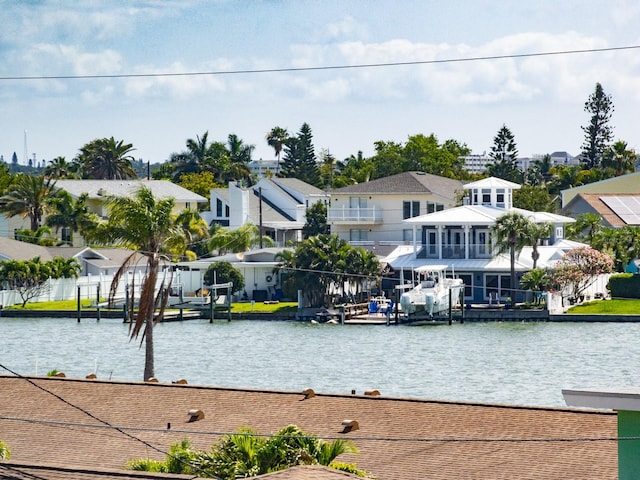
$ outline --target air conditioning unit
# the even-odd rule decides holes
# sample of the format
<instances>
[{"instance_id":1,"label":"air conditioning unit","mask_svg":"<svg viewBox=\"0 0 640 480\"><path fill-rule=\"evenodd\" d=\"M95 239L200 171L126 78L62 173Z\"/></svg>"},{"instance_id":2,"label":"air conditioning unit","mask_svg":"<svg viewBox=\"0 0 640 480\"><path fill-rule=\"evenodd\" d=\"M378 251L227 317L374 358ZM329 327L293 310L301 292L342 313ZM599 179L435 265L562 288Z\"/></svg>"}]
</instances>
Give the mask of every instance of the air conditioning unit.
<instances>
[{"instance_id":1,"label":"air conditioning unit","mask_svg":"<svg viewBox=\"0 0 640 480\"><path fill-rule=\"evenodd\" d=\"M275 285L277 279L275 274L271 273L267 273L265 276L265 281L267 285Z\"/></svg>"}]
</instances>

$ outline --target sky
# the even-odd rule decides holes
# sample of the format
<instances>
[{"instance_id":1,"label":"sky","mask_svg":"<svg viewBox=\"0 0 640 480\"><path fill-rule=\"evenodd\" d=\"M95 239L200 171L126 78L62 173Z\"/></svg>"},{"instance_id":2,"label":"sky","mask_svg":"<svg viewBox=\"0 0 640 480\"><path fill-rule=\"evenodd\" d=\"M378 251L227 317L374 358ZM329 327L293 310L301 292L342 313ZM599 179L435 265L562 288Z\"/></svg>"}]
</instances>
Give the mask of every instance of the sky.
<instances>
[{"instance_id":1,"label":"sky","mask_svg":"<svg viewBox=\"0 0 640 480\"><path fill-rule=\"evenodd\" d=\"M435 134L441 143L451 138L465 144L476 154L490 151L496 133L505 124L514 134L520 157L562 151L579 155L589 117L583 106L599 82L616 107L611 120L615 136L640 152L640 48L583 53L465 61L461 59L640 46L640 3L636 0L261 0L102 0L72 1L0 0L0 153L8 163L15 151L21 164L34 156L39 163L60 156L72 161L82 146L96 138L112 137L133 144L135 158L154 163L166 161L172 153L184 151L187 139L196 139L208 131L210 140L225 142L232 133L254 147L254 160L276 158L264 137L276 125L296 134L305 121L311 127L316 154L326 150L340 161L361 151L366 157L374 154L375 141L404 143L413 134ZM360 65L356 68L315 68ZM102 75L110 78L77 78Z\"/></svg>"}]
</instances>

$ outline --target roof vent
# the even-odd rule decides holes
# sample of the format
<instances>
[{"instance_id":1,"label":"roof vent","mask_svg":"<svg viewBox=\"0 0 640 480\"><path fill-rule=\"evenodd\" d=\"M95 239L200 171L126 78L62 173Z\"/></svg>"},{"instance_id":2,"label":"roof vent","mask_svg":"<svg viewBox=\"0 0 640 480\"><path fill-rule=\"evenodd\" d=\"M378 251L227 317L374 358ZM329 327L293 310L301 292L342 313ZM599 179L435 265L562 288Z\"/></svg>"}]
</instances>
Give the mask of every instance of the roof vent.
<instances>
[{"instance_id":1,"label":"roof vent","mask_svg":"<svg viewBox=\"0 0 640 480\"><path fill-rule=\"evenodd\" d=\"M173 384L186 384L188 383L186 379L182 378L181 378L176 381L172 381Z\"/></svg>"},{"instance_id":2,"label":"roof vent","mask_svg":"<svg viewBox=\"0 0 640 480\"><path fill-rule=\"evenodd\" d=\"M380 394L379 390L374 389L372 390L368 390L364 392L364 395L369 396L380 396Z\"/></svg>"},{"instance_id":3,"label":"roof vent","mask_svg":"<svg viewBox=\"0 0 640 480\"><path fill-rule=\"evenodd\" d=\"M96 379L97 377L97 375L95 373L91 373L86 376L86 379Z\"/></svg>"},{"instance_id":4,"label":"roof vent","mask_svg":"<svg viewBox=\"0 0 640 480\"><path fill-rule=\"evenodd\" d=\"M343 429L341 433L348 433L359 429L359 425L357 421L348 419L346 419L342 421L342 423Z\"/></svg>"},{"instance_id":5,"label":"roof vent","mask_svg":"<svg viewBox=\"0 0 640 480\"><path fill-rule=\"evenodd\" d=\"M308 388L302 391L304 392L301 392L305 395L305 399L309 399L315 397L315 393L313 389L312 388Z\"/></svg>"},{"instance_id":6,"label":"roof vent","mask_svg":"<svg viewBox=\"0 0 640 480\"><path fill-rule=\"evenodd\" d=\"M189 418L188 422L194 422L199 420L204 419L204 414L202 410L196 409L191 409L193 410L189 410L188 414Z\"/></svg>"}]
</instances>

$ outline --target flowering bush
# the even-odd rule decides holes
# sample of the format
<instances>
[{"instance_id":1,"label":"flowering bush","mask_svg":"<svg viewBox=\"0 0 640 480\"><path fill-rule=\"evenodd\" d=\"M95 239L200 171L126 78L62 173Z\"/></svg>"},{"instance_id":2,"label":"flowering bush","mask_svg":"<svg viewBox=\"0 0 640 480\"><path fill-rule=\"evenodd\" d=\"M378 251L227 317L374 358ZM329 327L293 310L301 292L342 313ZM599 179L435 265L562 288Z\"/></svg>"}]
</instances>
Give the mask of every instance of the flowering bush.
<instances>
[{"instance_id":1,"label":"flowering bush","mask_svg":"<svg viewBox=\"0 0 640 480\"><path fill-rule=\"evenodd\" d=\"M579 247L570 251L562 257L551 271L551 284L553 289L563 293L563 298L565 293L576 298L589 286L594 282L599 275L613 272L613 261L610 256L590 247Z\"/></svg>"}]
</instances>

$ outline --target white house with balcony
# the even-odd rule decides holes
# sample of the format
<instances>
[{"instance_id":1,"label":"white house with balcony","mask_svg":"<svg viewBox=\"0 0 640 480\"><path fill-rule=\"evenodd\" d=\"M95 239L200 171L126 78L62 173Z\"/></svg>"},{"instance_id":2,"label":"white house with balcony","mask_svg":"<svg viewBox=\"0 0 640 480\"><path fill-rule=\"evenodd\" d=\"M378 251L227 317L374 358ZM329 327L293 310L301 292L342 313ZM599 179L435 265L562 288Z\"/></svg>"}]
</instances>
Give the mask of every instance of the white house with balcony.
<instances>
[{"instance_id":1,"label":"white house with balcony","mask_svg":"<svg viewBox=\"0 0 640 480\"><path fill-rule=\"evenodd\" d=\"M245 187L235 182L230 182L228 188L215 188L210 190L210 211L201 212L201 216L210 224L217 223L225 227L235 229L249 223L262 227L262 231L274 239L277 246L284 246L288 243L302 240L302 229L306 221L306 211L310 206L319 201L328 203L329 195L322 190L295 178L263 178L256 184L250 187Z\"/></svg>"},{"instance_id":2,"label":"white house with balcony","mask_svg":"<svg viewBox=\"0 0 640 480\"><path fill-rule=\"evenodd\" d=\"M429 213L438 212L459 204L459 198L463 191L463 182L422 172L412 171L348 186L330 191L331 199L327 214L327 220L331 227L331 232L354 245L368 246L408 244L413 242L415 230L411 225L404 224L403 220Z\"/></svg>"},{"instance_id":3,"label":"white house with balcony","mask_svg":"<svg viewBox=\"0 0 640 480\"><path fill-rule=\"evenodd\" d=\"M553 226L550 238L543 239L538 249L540 256L536 266L543 267L557 260L569 250L581 244L564 239L564 225L576 221L572 218L547 212L534 212L513 207L513 191L519 189L520 185L497 178L492 177L469 183L463 187L467 194L463 206L409 218L403 220L404 227L413 229L413 241L411 246L397 250L385 259L403 280L412 279L416 268L431 265L445 265L465 282L465 302L481 303L497 298L509 296L510 287L510 262L508 254L496 255L492 233L492 229L499 217L510 212L520 213L535 223L548 223ZM524 247L516 260L516 270L519 280L523 273L533 268L532 247Z\"/></svg>"}]
</instances>

